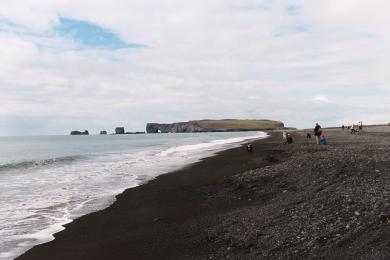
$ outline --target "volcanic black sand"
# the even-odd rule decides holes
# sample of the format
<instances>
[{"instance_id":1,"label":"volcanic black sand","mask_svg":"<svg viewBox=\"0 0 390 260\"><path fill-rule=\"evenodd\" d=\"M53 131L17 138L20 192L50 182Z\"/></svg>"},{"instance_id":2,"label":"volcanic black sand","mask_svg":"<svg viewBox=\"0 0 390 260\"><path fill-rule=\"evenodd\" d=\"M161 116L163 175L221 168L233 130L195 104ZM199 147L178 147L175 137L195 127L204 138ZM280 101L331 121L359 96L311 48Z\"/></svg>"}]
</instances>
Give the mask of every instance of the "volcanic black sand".
<instances>
[{"instance_id":1,"label":"volcanic black sand","mask_svg":"<svg viewBox=\"0 0 390 260\"><path fill-rule=\"evenodd\" d=\"M314 140L306 141L304 131L292 132L295 144L283 145L280 132L271 133L270 138L253 143L254 151L250 154L242 147L225 151L179 171L161 176L145 185L127 190L117 197L117 201L109 208L80 218L67 225L65 230L55 235L55 240L32 249L18 259L219 259L390 259L390 133L386 126L366 130L358 135L351 135L338 129L325 131L330 144L326 146L316 146Z\"/></svg>"}]
</instances>

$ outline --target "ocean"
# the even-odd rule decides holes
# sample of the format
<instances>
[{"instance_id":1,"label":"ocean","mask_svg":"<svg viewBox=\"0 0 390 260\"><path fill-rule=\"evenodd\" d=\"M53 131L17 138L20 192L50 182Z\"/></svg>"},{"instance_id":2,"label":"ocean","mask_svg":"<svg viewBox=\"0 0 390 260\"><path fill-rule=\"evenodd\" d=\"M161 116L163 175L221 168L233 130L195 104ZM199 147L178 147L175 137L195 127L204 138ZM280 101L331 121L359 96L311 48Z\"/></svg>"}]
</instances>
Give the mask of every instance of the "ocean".
<instances>
[{"instance_id":1,"label":"ocean","mask_svg":"<svg viewBox=\"0 0 390 260\"><path fill-rule=\"evenodd\" d=\"M246 140L263 138L267 135L263 132L231 132L227 133L203 133L124 135L55 136L17 137L0 137L0 260L12 259L36 245L50 241L54 239L53 234L64 229L63 225L80 216L105 208L114 202L115 196L125 190L142 184L160 175L195 162L218 151L237 146Z\"/></svg>"}]
</instances>

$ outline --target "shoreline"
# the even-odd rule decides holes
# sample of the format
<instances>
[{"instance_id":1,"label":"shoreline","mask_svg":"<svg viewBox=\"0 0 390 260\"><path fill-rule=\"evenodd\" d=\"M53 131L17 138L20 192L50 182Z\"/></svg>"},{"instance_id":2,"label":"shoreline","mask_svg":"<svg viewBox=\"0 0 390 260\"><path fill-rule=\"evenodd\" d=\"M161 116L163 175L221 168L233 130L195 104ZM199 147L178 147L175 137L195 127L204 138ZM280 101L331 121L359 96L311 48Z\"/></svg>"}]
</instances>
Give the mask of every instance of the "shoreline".
<instances>
[{"instance_id":1,"label":"shoreline","mask_svg":"<svg viewBox=\"0 0 390 260\"><path fill-rule=\"evenodd\" d=\"M162 175L160 175L144 184L136 187L127 189L122 193L117 195L115 202L108 207L102 210L91 213L87 215L82 216L74 220L70 223L65 225L65 229L58 233L54 234L55 239L46 243L37 245L15 259L22 259L25 257L29 258L31 253L39 248L49 246L53 243L57 243L61 238L63 233L68 233L72 229L71 233L75 232L78 228L71 228L77 222L84 221L85 218L93 217L96 214L100 214L101 212L110 211L116 208L118 204L127 199L122 197L128 197L127 193L143 193L153 195L153 194L158 196L159 191L151 191L147 187L153 185L154 187L156 182L160 182L162 178L165 186L166 179L169 175L169 179L174 179L177 178L170 175L175 175L178 177L184 172L189 172L186 174L195 175L192 174L194 170L191 168L196 168L200 165L207 164L208 161L220 157L221 154L228 153L231 157L236 151L240 151L240 154L248 155L244 147L245 143L249 142L244 140L244 144L239 144L239 147L230 148L226 150L218 151L214 154L208 157L199 160L199 161L192 163L185 167ZM252 143L258 143L266 140L271 137L265 137L267 138L257 140ZM154 223L154 219L160 217L153 217L149 222ZM197 179L197 176L191 176L192 178ZM133 202L138 206L139 206L138 202ZM39 256L38 258L43 259L41 258L46 256ZM232 171L232 174L236 172L237 171ZM249 169L249 167L245 167L245 169ZM64 259L68 258L65 255ZM138 194L137 194L137 196L143 196ZM256 154L256 151L253 153ZM175 180L172 182L176 182Z\"/></svg>"},{"instance_id":2,"label":"shoreline","mask_svg":"<svg viewBox=\"0 0 390 260\"><path fill-rule=\"evenodd\" d=\"M55 203L63 207L52 207L47 213L42 210L32 216L37 216L35 222L30 222L28 226L13 221L16 217L7 221L3 221L5 227L17 234L23 234L19 236L16 235L7 241L7 233L0 240L0 259L12 259L24 253L33 247L53 240L53 234L63 230L62 226L82 216L105 208L112 204L116 196L125 190L149 181L158 175L167 173L179 169L195 162L202 158L211 156L218 151L236 147L247 138L260 138L266 134L257 132L237 136L223 135L216 135L209 139L196 136L197 139L203 139L204 141L181 142L177 140L175 145L169 145L165 148L157 149L151 152L135 153L130 156L123 156L119 163L125 162L110 175L119 176L130 176L119 181L111 181L106 189L103 184L95 188L105 192L106 193L97 193L92 185L86 185L72 196L73 202L67 203L64 198L64 204ZM71 171L64 171L73 173L77 176L94 175L101 178L105 176L101 169L107 167L101 163L103 157L105 162L111 162L120 157L119 156L113 157L84 156L60 157L56 159L48 159L48 167L45 162L41 170L47 169L51 166L50 162L59 160L64 167L68 162L68 158L77 161L70 167ZM20 199L26 207L31 208L38 204L39 200L30 202L27 197L26 200ZM38 193L39 199L44 200L50 203L50 196L45 196L43 190ZM46 226L43 220L40 222L38 217L40 213L49 220ZM76 183L69 183L67 187L72 188L83 183L76 180ZM68 180L64 174L57 177L54 181ZM62 194L65 199L68 191L63 185L64 193L60 189L58 194ZM77 162L81 165L90 165L80 171ZM132 169L128 170L127 165L131 165ZM28 189L22 192L28 195ZM74 203L79 197L78 204ZM15 211L22 208L15 207ZM67 160L62 164L63 158ZM87 193L91 196L83 196ZM88 187L93 188L90 192ZM50 216L55 217L52 221ZM96 181L92 178L90 182Z\"/></svg>"},{"instance_id":3,"label":"shoreline","mask_svg":"<svg viewBox=\"0 0 390 260\"><path fill-rule=\"evenodd\" d=\"M243 146L223 151L183 169L162 175L146 184L128 190L117 196L117 200L108 208L79 218L67 225L65 230L55 235L56 239L48 243L36 246L16 259L238 259L388 259L390 255L390 204L388 200L390 183L390 160L388 156L390 144L390 133L374 133L364 132L358 136L337 130L327 130L327 136L330 142L329 146L317 146L305 139L303 131L293 131L295 144L283 146L279 132L270 133L270 137L253 143L254 153L248 154Z\"/></svg>"}]
</instances>

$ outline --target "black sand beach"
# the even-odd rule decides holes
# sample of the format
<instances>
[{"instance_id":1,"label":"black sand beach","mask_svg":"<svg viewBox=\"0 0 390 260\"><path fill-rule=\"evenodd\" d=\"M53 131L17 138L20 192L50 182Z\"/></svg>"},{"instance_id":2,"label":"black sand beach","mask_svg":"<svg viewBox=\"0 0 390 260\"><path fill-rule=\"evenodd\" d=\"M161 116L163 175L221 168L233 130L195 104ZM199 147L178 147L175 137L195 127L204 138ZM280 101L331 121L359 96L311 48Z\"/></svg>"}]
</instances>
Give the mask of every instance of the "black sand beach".
<instances>
[{"instance_id":1,"label":"black sand beach","mask_svg":"<svg viewBox=\"0 0 390 260\"><path fill-rule=\"evenodd\" d=\"M254 153L248 154L244 147L227 150L184 169L161 176L145 185L127 190L117 197L117 201L107 209L82 217L67 225L65 230L55 235L54 241L35 247L17 259L257 259L390 259L390 133L386 126L366 130L358 136L337 130L327 130L327 136L330 144L326 146L316 146L314 140L306 141L304 130L293 133L295 144L283 146L280 132L271 133L271 138L254 142Z\"/></svg>"}]
</instances>

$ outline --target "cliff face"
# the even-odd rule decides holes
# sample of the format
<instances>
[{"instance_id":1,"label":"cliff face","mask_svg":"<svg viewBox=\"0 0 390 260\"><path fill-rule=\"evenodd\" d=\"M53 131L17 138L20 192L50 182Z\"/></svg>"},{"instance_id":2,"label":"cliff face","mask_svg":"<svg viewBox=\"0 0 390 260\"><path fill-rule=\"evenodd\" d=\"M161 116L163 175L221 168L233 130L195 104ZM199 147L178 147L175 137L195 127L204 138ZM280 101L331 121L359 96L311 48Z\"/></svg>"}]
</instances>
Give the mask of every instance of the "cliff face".
<instances>
[{"instance_id":1,"label":"cliff face","mask_svg":"<svg viewBox=\"0 0 390 260\"><path fill-rule=\"evenodd\" d=\"M203 129L197 124L192 122L181 122L179 123L167 124L149 123L147 124L146 129L147 133L159 133L157 132L166 133L173 133L194 132L202 132Z\"/></svg>"},{"instance_id":2,"label":"cliff face","mask_svg":"<svg viewBox=\"0 0 390 260\"><path fill-rule=\"evenodd\" d=\"M283 128L285 126L282 122L270 120L244 120L227 119L223 120L202 120L176 123L168 124L148 123L146 127L147 133L159 133L157 132L166 133L171 133L196 132L216 132L239 131L251 131L273 129L279 128Z\"/></svg>"},{"instance_id":3,"label":"cliff face","mask_svg":"<svg viewBox=\"0 0 390 260\"><path fill-rule=\"evenodd\" d=\"M118 134L125 134L125 130L124 127L116 127L115 129L115 133Z\"/></svg>"}]
</instances>

